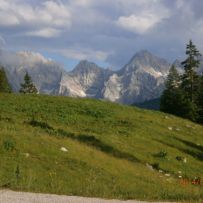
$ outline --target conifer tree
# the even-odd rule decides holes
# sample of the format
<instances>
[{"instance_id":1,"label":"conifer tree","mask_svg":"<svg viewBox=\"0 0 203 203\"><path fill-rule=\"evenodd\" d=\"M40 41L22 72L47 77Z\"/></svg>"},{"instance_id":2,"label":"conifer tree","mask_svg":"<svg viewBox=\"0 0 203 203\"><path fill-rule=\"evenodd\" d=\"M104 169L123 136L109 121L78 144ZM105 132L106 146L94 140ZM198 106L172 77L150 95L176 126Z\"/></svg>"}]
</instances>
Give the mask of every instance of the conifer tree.
<instances>
[{"instance_id":1,"label":"conifer tree","mask_svg":"<svg viewBox=\"0 0 203 203\"><path fill-rule=\"evenodd\" d=\"M182 90L179 88L181 84L180 76L174 65L173 65L170 70L166 82L166 88L163 93L161 99L160 110L164 112L169 113L180 116L182 116L182 115L184 111L183 107L186 105L182 104L185 102L184 94Z\"/></svg>"},{"instance_id":2,"label":"conifer tree","mask_svg":"<svg viewBox=\"0 0 203 203\"><path fill-rule=\"evenodd\" d=\"M9 93L13 92L12 91L7 78L5 71L3 67L0 67L0 92Z\"/></svg>"},{"instance_id":3,"label":"conifer tree","mask_svg":"<svg viewBox=\"0 0 203 203\"><path fill-rule=\"evenodd\" d=\"M187 95L189 100L193 103L195 103L198 96L199 86L199 81L200 83L199 77L196 70L199 67L200 63L199 59L201 55L199 51L198 51L196 47L190 39L189 43L186 48L186 55L188 56L185 61L182 62L183 67L184 65L185 72L182 77L182 83L181 87L185 92Z\"/></svg>"},{"instance_id":4,"label":"conifer tree","mask_svg":"<svg viewBox=\"0 0 203 203\"><path fill-rule=\"evenodd\" d=\"M203 76L201 77L200 88L198 100L199 114L198 122L199 121L201 123L203 123Z\"/></svg>"},{"instance_id":5,"label":"conifer tree","mask_svg":"<svg viewBox=\"0 0 203 203\"><path fill-rule=\"evenodd\" d=\"M197 73L197 69L198 69L200 64L200 60L199 60L201 55L199 51L198 51L196 47L190 39L188 46L187 44L186 49L186 53L187 57L185 61L181 62L184 67L185 72L184 73L182 76L182 80L181 89L183 90L187 100L188 101L187 106L187 114L186 118L191 119L189 120L197 121L198 117L198 102L200 83L200 78Z\"/></svg>"},{"instance_id":6,"label":"conifer tree","mask_svg":"<svg viewBox=\"0 0 203 203\"><path fill-rule=\"evenodd\" d=\"M21 93L28 94L37 94L38 92L38 91L34 84L33 83L31 78L27 72L26 73L24 77L24 82L25 83L21 84L21 88L19 92Z\"/></svg>"}]
</instances>

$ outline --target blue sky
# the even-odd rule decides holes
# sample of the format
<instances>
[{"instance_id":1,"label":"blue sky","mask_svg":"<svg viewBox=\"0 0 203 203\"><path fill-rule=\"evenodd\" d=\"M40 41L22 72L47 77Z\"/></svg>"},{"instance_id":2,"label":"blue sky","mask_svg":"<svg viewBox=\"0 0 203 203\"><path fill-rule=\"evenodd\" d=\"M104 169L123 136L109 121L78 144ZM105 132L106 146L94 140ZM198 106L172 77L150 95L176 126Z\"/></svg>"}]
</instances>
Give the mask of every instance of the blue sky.
<instances>
[{"instance_id":1,"label":"blue sky","mask_svg":"<svg viewBox=\"0 0 203 203\"><path fill-rule=\"evenodd\" d=\"M51 58L64 65L66 69L71 69L77 64L79 60L85 59L96 62L101 66L117 69L126 64L133 55L140 50L146 49L161 57L165 58L171 62L177 58L184 59L185 45L191 38L202 53L203 51L203 0L0 0L0 45L1 49L16 51L28 50L41 53L47 57Z\"/></svg>"}]
</instances>

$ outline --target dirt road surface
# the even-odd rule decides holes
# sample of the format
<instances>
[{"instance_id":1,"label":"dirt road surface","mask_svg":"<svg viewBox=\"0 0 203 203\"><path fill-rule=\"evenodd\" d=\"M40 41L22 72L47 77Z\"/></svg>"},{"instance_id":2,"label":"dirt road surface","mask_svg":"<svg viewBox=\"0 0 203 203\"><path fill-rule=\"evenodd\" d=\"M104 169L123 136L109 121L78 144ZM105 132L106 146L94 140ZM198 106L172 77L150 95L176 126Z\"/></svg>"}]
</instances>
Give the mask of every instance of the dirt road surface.
<instances>
[{"instance_id":1,"label":"dirt road surface","mask_svg":"<svg viewBox=\"0 0 203 203\"><path fill-rule=\"evenodd\" d=\"M0 203L148 203L146 202L136 201L132 200L128 201L112 200L106 200L94 198L77 197L73 196L62 196L58 195L42 194L29 193L21 192L16 192L8 190L4 190L0 191Z\"/></svg>"}]
</instances>

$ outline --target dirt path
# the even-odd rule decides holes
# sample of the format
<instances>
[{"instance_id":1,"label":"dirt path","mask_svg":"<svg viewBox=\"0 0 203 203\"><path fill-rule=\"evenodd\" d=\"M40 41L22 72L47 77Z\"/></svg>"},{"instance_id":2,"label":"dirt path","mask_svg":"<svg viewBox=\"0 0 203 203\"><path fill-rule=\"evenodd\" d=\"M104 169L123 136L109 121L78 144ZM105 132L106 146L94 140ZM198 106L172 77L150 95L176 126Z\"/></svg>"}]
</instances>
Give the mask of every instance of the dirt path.
<instances>
[{"instance_id":1,"label":"dirt path","mask_svg":"<svg viewBox=\"0 0 203 203\"><path fill-rule=\"evenodd\" d=\"M75 197L71 196L63 196L55 195L43 194L39 194L20 192L15 192L8 190L3 190L1 191L0 192L0 203L146 203L148 202L134 201L129 201L109 200L105 200L94 198Z\"/></svg>"}]
</instances>

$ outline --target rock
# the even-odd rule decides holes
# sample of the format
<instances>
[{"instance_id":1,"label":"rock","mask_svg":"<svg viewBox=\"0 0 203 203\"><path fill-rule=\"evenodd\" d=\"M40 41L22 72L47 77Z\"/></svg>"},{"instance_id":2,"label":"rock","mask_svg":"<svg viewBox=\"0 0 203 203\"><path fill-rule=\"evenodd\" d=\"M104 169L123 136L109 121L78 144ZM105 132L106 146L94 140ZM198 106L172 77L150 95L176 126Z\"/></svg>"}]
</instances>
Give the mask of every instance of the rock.
<instances>
[{"instance_id":1,"label":"rock","mask_svg":"<svg viewBox=\"0 0 203 203\"><path fill-rule=\"evenodd\" d=\"M25 157L27 158L31 155L29 153L24 153Z\"/></svg>"},{"instance_id":2,"label":"rock","mask_svg":"<svg viewBox=\"0 0 203 203\"><path fill-rule=\"evenodd\" d=\"M174 129L172 127L168 127L168 130L172 131Z\"/></svg>"},{"instance_id":3,"label":"rock","mask_svg":"<svg viewBox=\"0 0 203 203\"><path fill-rule=\"evenodd\" d=\"M147 162L146 164L147 168L151 170L152 171L154 171L153 167L149 164Z\"/></svg>"},{"instance_id":4,"label":"rock","mask_svg":"<svg viewBox=\"0 0 203 203\"><path fill-rule=\"evenodd\" d=\"M183 161L185 163L187 163L187 158L184 158Z\"/></svg>"},{"instance_id":5,"label":"rock","mask_svg":"<svg viewBox=\"0 0 203 203\"><path fill-rule=\"evenodd\" d=\"M64 152L68 152L68 151L65 147L61 147L61 149L60 150Z\"/></svg>"}]
</instances>

